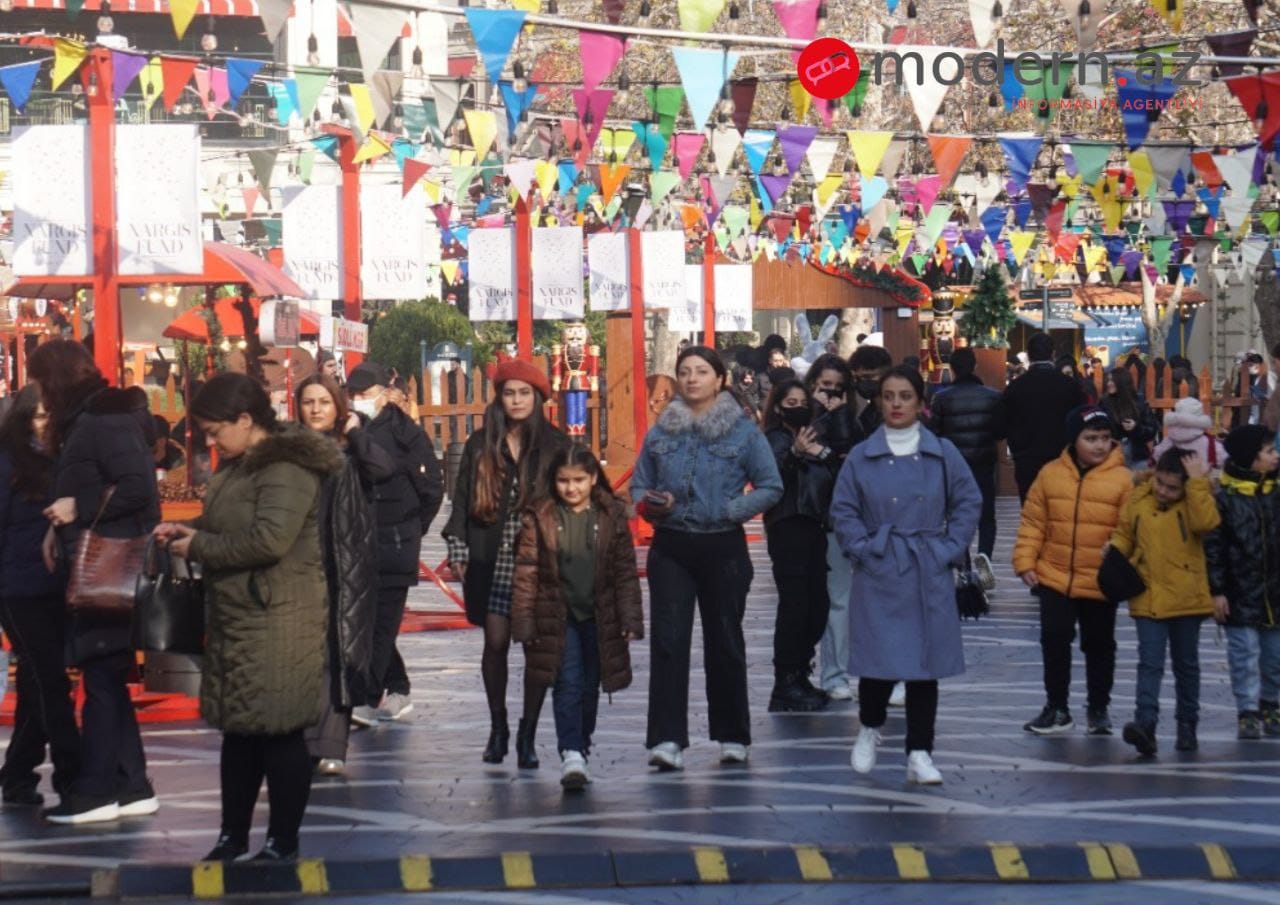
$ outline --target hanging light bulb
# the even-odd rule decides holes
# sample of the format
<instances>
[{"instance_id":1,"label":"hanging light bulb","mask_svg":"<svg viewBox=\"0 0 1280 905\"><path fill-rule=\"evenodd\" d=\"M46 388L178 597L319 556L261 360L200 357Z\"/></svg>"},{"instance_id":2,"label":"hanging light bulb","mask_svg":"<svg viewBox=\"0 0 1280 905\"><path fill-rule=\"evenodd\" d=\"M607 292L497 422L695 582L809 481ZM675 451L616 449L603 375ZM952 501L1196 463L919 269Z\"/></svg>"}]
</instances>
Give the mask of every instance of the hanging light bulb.
<instances>
[{"instance_id":1,"label":"hanging light bulb","mask_svg":"<svg viewBox=\"0 0 1280 905\"><path fill-rule=\"evenodd\" d=\"M179 301L179 289L170 283L165 289L163 300L164 305L169 308L175 308Z\"/></svg>"},{"instance_id":2,"label":"hanging light bulb","mask_svg":"<svg viewBox=\"0 0 1280 905\"><path fill-rule=\"evenodd\" d=\"M994 109L1001 106L1001 97L999 92L993 90L990 93L987 100L988 107Z\"/></svg>"},{"instance_id":3,"label":"hanging light bulb","mask_svg":"<svg viewBox=\"0 0 1280 905\"><path fill-rule=\"evenodd\" d=\"M624 105L629 99L629 93L631 86L631 81L624 62L624 67L620 73L617 84L617 99L619 103Z\"/></svg>"},{"instance_id":4,"label":"hanging light bulb","mask_svg":"<svg viewBox=\"0 0 1280 905\"><path fill-rule=\"evenodd\" d=\"M163 290L160 284L153 283L148 286L147 293L147 298L150 303L159 305L163 302Z\"/></svg>"},{"instance_id":5,"label":"hanging light bulb","mask_svg":"<svg viewBox=\"0 0 1280 905\"><path fill-rule=\"evenodd\" d=\"M316 35L313 33L308 36L307 43L307 55L306 60L308 65L313 66L319 66L321 62L319 51L319 43Z\"/></svg>"},{"instance_id":6,"label":"hanging light bulb","mask_svg":"<svg viewBox=\"0 0 1280 905\"><path fill-rule=\"evenodd\" d=\"M1177 12L1178 5L1177 0L1167 0L1167 9L1170 14Z\"/></svg>"},{"instance_id":7,"label":"hanging light bulb","mask_svg":"<svg viewBox=\"0 0 1280 905\"><path fill-rule=\"evenodd\" d=\"M819 4L817 11L816 23L818 31L824 31L828 21L828 11L826 2L823 0Z\"/></svg>"},{"instance_id":8,"label":"hanging light bulb","mask_svg":"<svg viewBox=\"0 0 1280 905\"><path fill-rule=\"evenodd\" d=\"M344 109L340 101L336 97L331 109L332 120L335 124L343 122L344 117Z\"/></svg>"},{"instance_id":9,"label":"hanging light bulb","mask_svg":"<svg viewBox=\"0 0 1280 905\"><path fill-rule=\"evenodd\" d=\"M582 123L589 131L594 124L594 116L589 105L588 105L584 112L582 119Z\"/></svg>"},{"instance_id":10,"label":"hanging light bulb","mask_svg":"<svg viewBox=\"0 0 1280 905\"><path fill-rule=\"evenodd\" d=\"M1253 124L1256 130L1260 132L1264 127L1265 122L1269 114L1269 109L1265 98L1260 98L1254 112Z\"/></svg>"},{"instance_id":11,"label":"hanging light bulb","mask_svg":"<svg viewBox=\"0 0 1280 905\"><path fill-rule=\"evenodd\" d=\"M991 17L994 22L998 22L1003 18L1004 12L1001 0L995 0L992 10Z\"/></svg>"},{"instance_id":12,"label":"hanging light bulb","mask_svg":"<svg viewBox=\"0 0 1280 905\"><path fill-rule=\"evenodd\" d=\"M1091 18L1092 10L1089 0L1081 0L1078 9L1079 26L1081 30L1089 30L1091 23Z\"/></svg>"},{"instance_id":13,"label":"hanging light bulb","mask_svg":"<svg viewBox=\"0 0 1280 905\"><path fill-rule=\"evenodd\" d=\"M548 0L547 5L547 13L550 15L558 15L558 4L557 0Z\"/></svg>"},{"instance_id":14,"label":"hanging light bulb","mask_svg":"<svg viewBox=\"0 0 1280 905\"><path fill-rule=\"evenodd\" d=\"M521 60L516 59L513 64L513 75L512 88L517 95L522 95L527 91L528 87L524 66Z\"/></svg>"},{"instance_id":15,"label":"hanging light bulb","mask_svg":"<svg viewBox=\"0 0 1280 905\"><path fill-rule=\"evenodd\" d=\"M96 23L99 34L111 34L115 25L111 14L111 8L109 0L103 0L98 18Z\"/></svg>"},{"instance_id":16,"label":"hanging light bulb","mask_svg":"<svg viewBox=\"0 0 1280 905\"><path fill-rule=\"evenodd\" d=\"M909 0L906 13L908 19L913 19L917 18L917 8L915 0Z\"/></svg>"},{"instance_id":17,"label":"hanging light bulb","mask_svg":"<svg viewBox=\"0 0 1280 905\"><path fill-rule=\"evenodd\" d=\"M210 15L207 21L207 31L201 38L201 48L207 53L211 53L217 49L218 45L218 40L214 30L215 28L215 22L214 17Z\"/></svg>"},{"instance_id":18,"label":"hanging light bulb","mask_svg":"<svg viewBox=\"0 0 1280 905\"><path fill-rule=\"evenodd\" d=\"M740 9L737 0L731 0L729 7L729 16L730 20L738 20L740 17Z\"/></svg>"},{"instance_id":19,"label":"hanging light bulb","mask_svg":"<svg viewBox=\"0 0 1280 905\"><path fill-rule=\"evenodd\" d=\"M393 108L393 128L399 133L404 127L404 112L403 107L400 103L396 103Z\"/></svg>"},{"instance_id":20,"label":"hanging light bulb","mask_svg":"<svg viewBox=\"0 0 1280 905\"><path fill-rule=\"evenodd\" d=\"M639 12L640 17L642 20L646 20L652 15L652 10L650 0L642 0Z\"/></svg>"},{"instance_id":21,"label":"hanging light bulb","mask_svg":"<svg viewBox=\"0 0 1280 905\"><path fill-rule=\"evenodd\" d=\"M979 161L975 168L978 177L981 183L986 184L989 180L989 170L985 162Z\"/></svg>"},{"instance_id":22,"label":"hanging light bulb","mask_svg":"<svg viewBox=\"0 0 1280 905\"><path fill-rule=\"evenodd\" d=\"M14 7L13 0L0 0L0 12L11 12Z\"/></svg>"}]
</instances>

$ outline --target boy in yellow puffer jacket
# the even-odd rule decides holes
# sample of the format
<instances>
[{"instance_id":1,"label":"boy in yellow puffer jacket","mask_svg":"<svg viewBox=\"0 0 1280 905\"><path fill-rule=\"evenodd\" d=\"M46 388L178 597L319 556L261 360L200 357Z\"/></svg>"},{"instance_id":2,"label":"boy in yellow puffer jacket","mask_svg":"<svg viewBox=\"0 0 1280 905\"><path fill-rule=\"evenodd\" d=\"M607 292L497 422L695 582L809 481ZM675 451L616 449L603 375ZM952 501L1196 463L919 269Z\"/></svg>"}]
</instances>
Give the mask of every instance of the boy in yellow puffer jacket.
<instances>
[{"instance_id":1,"label":"boy in yellow puffer jacket","mask_svg":"<svg viewBox=\"0 0 1280 905\"><path fill-rule=\"evenodd\" d=\"M1075 726L1068 707L1073 642L1078 621L1087 675L1088 733L1094 736L1111 734L1108 706L1114 681L1116 604L1107 602L1098 585L1097 576L1104 549L1118 521L1121 510L1133 488L1132 476L1114 439L1117 429L1101 406L1086 406L1072 410L1067 419L1068 448L1040 471L1025 500L1013 558L1015 572L1040 598L1041 643L1047 703L1039 715L1023 728L1040 736L1067 732Z\"/></svg>"},{"instance_id":2,"label":"boy in yellow puffer jacket","mask_svg":"<svg viewBox=\"0 0 1280 905\"><path fill-rule=\"evenodd\" d=\"M1163 675L1166 645L1170 651L1176 687L1177 751L1196 751L1200 685L1198 650L1201 622L1213 613L1203 538L1222 521L1211 490L1208 464L1196 453L1171 448L1160 456L1153 475L1134 491L1123 511L1111 542L1117 551L1130 559L1146 585L1146 591L1129 600L1129 610L1137 628L1139 652L1135 717L1124 726L1123 738L1145 756L1155 755L1159 692Z\"/></svg>"}]
</instances>

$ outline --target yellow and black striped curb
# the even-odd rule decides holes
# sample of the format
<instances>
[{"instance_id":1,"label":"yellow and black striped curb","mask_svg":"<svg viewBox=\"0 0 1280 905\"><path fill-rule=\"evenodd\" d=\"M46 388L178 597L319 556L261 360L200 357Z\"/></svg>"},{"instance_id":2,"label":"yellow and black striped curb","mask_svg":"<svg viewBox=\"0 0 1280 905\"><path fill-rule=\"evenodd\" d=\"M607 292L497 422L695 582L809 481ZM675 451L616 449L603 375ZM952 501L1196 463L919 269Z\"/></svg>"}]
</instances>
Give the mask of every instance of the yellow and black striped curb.
<instances>
[{"instance_id":1,"label":"yellow and black striped curb","mask_svg":"<svg viewBox=\"0 0 1280 905\"><path fill-rule=\"evenodd\" d=\"M1280 881L1280 847L1227 846L1215 844L1152 846L1086 842L1071 845L1020 845L1001 843L958 847L906 844L842 847L799 846L770 848L699 847L671 851L556 854L505 853L494 856L464 857L411 856L371 861L304 859L295 864L227 863L204 862L189 866L129 864L93 875L94 896L131 899L179 896L206 899L277 894L339 894L588 887L629 887L683 884L833 882L1024 882L1037 883L1146 880Z\"/></svg>"}]
</instances>

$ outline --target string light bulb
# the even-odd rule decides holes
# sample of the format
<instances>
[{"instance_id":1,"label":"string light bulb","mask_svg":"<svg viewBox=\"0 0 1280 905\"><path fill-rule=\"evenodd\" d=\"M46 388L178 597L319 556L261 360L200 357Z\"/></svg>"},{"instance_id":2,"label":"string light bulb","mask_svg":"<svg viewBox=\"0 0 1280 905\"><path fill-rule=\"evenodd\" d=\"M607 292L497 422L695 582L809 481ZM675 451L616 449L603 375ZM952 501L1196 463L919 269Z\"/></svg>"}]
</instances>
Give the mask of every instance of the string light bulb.
<instances>
[{"instance_id":1,"label":"string light bulb","mask_svg":"<svg viewBox=\"0 0 1280 905\"><path fill-rule=\"evenodd\" d=\"M992 8L991 17L994 22L998 22L1003 18L1004 12L1001 0L996 0Z\"/></svg>"},{"instance_id":2,"label":"string light bulb","mask_svg":"<svg viewBox=\"0 0 1280 905\"><path fill-rule=\"evenodd\" d=\"M650 0L642 0L639 12L640 17L643 21L649 19L652 14L652 9Z\"/></svg>"},{"instance_id":3,"label":"string light bulb","mask_svg":"<svg viewBox=\"0 0 1280 905\"><path fill-rule=\"evenodd\" d=\"M828 9L825 0L819 3L817 10L816 24L819 31L825 30L828 20Z\"/></svg>"},{"instance_id":4,"label":"string light bulb","mask_svg":"<svg viewBox=\"0 0 1280 905\"><path fill-rule=\"evenodd\" d=\"M1092 10L1089 0L1081 0L1078 9L1078 17L1081 30L1089 30L1091 23L1091 18Z\"/></svg>"},{"instance_id":5,"label":"string light bulb","mask_svg":"<svg viewBox=\"0 0 1280 905\"><path fill-rule=\"evenodd\" d=\"M308 65L313 66L319 66L321 62L319 51L319 43L316 35L312 32L307 39L307 55L306 60Z\"/></svg>"},{"instance_id":6,"label":"string light bulb","mask_svg":"<svg viewBox=\"0 0 1280 905\"><path fill-rule=\"evenodd\" d=\"M1265 122L1269 114L1269 108L1265 98L1260 98L1254 112L1253 123L1256 130L1260 131L1264 128Z\"/></svg>"},{"instance_id":7,"label":"string light bulb","mask_svg":"<svg viewBox=\"0 0 1280 905\"><path fill-rule=\"evenodd\" d=\"M527 91L528 87L524 65L521 60L516 59L513 64L513 75L512 88L517 95L522 95Z\"/></svg>"},{"instance_id":8,"label":"string light bulb","mask_svg":"<svg viewBox=\"0 0 1280 905\"><path fill-rule=\"evenodd\" d=\"M731 0L729 7L729 19L735 21L740 18L740 9L737 0Z\"/></svg>"},{"instance_id":9,"label":"string light bulb","mask_svg":"<svg viewBox=\"0 0 1280 905\"><path fill-rule=\"evenodd\" d=\"M550 15L558 15L558 4L557 0L547 0L547 13Z\"/></svg>"},{"instance_id":10,"label":"string light bulb","mask_svg":"<svg viewBox=\"0 0 1280 905\"><path fill-rule=\"evenodd\" d=\"M909 0L907 7L906 14L908 19L913 19L917 18L918 12L915 0Z\"/></svg>"},{"instance_id":11,"label":"string light bulb","mask_svg":"<svg viewBox=\"0 0 1280 905\"><path fill-rule=\"evenodd\" d=\"M12 12L14 7L13 0L0 0L0 12Z\"/></svg>"},{"instance_id":12,"label":"string light bulb","mask_svg":"<svg viewBox=\"0 0 1280 905\"><path fill-rule=\"evenodd\" d=\"M201 48L207 53L211 53L218 48L218 40L215 31L215 22L214 17L210 15L207 21L207 32L201 36Z\"/></svg>"},{"instance_id":13,"label":"string light bulb","mask_svg":"<svg viewBox=\"0 0 1280 905\"><path fill-rule=\"evenodd\" d=\"M111 15L111 8L109 0L103 0L98 18L96 23L99 34L108 34L112 33L114 26L114 21Z\"/></svg>"}]
</instances>

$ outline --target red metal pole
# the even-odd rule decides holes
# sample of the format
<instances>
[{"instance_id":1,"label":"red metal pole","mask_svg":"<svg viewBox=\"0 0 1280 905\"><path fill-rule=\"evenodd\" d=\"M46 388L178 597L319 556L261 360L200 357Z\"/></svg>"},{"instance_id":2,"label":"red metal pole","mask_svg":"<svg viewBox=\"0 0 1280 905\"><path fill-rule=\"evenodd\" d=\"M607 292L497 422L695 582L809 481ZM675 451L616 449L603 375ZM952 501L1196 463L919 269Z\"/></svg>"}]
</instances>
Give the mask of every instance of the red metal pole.
<instances>
[{"instance_id":1,"label":"red metal pole","mask_svg":"<svg viewBox=\"0 0 1280 905\"><path fill-rule=\"evenodd\" d=\"M94 356L98 368L112 386L121 386L122 363L121 354L122 336L119 293L114 164L115 113L111 93L113 74L111 51L105 48L91 49L82 74L87 100L90 137L90 169L92 225L94 328Z\"/></svg>"},{"instance_id":2,"label":"red metal pole","mask_svg":"<svg viewBox=\"0 0 1280 905\"><path fill-rule=\"evenodd\" d=\"M633 414L635 433L635 449L638 456L642 447L647 428L647 395L645 349L644 304L641 239L640 229L628 228L630 296L633 372L632 376Z\"/></svg>"},{"instance_id":3,"label":"red metal pole","mask_svg":"<svg viewBox=\"0 0 1280 905\"><path fill-rule=\"evenodd\" d=\"M344 307L343 314L347 320L358 322L362 321L362 295L360 274L361 260L361 228L359 166L353 162L358 149L353 133L348 129L330 126L324 131L338 138L338 160L342 175L343 292ZM359 353L348 350L343 357L344 364L348 372L361 362L364 356Z\"/></svg>"},{"instance_id":4,"label":"red metal pole","mask_svg":"<svg viewBox=\"0 0 1280 905\"><path fill-rule=\"evenodd\" d=\"M715 287L714 270L716 254L716 243L714 233L709 230L704 238L703 271L703 293L704 345L710 348L715 348Z\"/></svg>"},{"instance_id":5,"label":"red metal pole","mask_svg":"<svg viewBox=\"0 0 1280 905\"><path fill-rule=\"evenodd\" d=\"M520 358L530 360L533 354L533 331L531 249L531 218L528 202L523 196L516 201L516 244L515 248L517 288L517 351Z\"/></svg>"}]
</instances>

